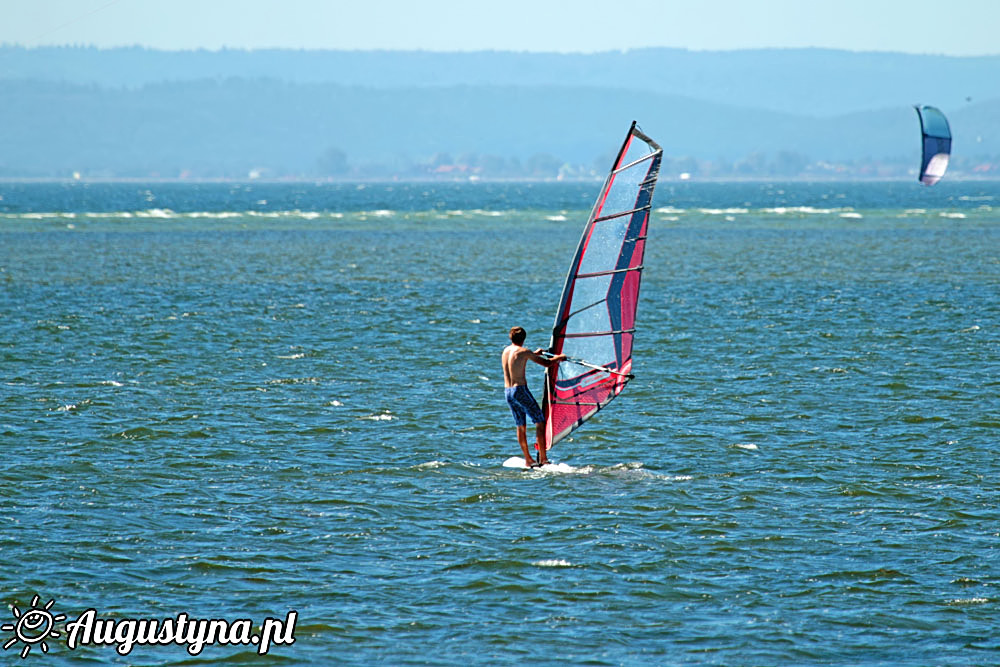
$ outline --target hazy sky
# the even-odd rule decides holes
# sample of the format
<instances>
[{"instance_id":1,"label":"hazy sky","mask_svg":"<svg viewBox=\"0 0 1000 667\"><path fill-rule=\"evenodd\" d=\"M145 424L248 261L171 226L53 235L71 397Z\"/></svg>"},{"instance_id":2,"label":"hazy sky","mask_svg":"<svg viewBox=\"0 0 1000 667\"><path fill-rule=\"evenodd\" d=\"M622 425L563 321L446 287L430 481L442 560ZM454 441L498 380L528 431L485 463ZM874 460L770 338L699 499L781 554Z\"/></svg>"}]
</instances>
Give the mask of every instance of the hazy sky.
<instances>
[{"instance_id":1,"label":"hazy sky","mask_svg":"<svg viewBox=\"0 0 1000 667\"><path fill-rule=\"evenodd\" d=\"M958 55L1000 54L1000 0L401 0L0 0L0 43L30 46L75 44L105 47L138 45L162 49L233 48L416 49L440 51L496 50L586 52L657 46L710 50L768 47L818 47Z\"/></svg>"}]
</instances>

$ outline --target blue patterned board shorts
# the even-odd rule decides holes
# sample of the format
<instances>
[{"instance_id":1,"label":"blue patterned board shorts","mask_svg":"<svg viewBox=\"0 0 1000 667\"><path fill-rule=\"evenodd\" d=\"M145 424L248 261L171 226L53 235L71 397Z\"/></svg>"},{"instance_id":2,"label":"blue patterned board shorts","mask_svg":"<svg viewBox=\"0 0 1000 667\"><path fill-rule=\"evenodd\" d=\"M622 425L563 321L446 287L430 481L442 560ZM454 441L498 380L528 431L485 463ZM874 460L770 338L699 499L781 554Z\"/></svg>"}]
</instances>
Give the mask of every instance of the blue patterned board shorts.
<instances>
[{"instance_id":1,"label":"blue patterned board shorts","mask_svg":"<svg viewBox=\"0 0 1000 667\"><path fill-rule=\"evenodd\" d=\"M526 426L526 415L531 417L532 423L537 424L545 421L544 416L535 399L526 385L515 385L517 386L505 388L505 397L513 415L514 421L517 426Z\"/></svg>"}]
</instances>

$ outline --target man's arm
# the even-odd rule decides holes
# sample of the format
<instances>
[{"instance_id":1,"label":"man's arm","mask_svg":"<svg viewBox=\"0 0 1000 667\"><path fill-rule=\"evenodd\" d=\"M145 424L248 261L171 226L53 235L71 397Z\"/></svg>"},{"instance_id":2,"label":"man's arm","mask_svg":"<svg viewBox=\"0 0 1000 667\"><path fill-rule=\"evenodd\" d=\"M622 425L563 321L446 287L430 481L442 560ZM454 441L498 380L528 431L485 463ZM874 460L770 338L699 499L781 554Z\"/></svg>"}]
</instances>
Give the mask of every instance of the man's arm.
<instances>
[{"instance_id":1,"label":"man's arm","mask_svg":"<svg viewBox=\"0 0 1000 667\"><path fill-rule=\"evenodd\" d=\"M544 357L540 355L546 350L540 348L532 352L530 352L532 361L546 367L547 368L561 361L566 359L566 354L561 354L550 357Z\"/></svg>"}]
</instances>

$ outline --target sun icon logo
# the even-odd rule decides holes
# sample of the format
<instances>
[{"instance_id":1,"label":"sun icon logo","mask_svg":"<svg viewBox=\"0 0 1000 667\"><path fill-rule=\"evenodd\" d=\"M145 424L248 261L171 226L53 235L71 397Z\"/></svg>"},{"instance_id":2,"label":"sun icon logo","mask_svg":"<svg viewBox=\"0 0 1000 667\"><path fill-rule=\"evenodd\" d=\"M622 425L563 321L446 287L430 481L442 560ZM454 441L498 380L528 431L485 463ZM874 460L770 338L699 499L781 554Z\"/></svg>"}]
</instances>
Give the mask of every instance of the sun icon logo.
<instances>
[{"instance_id":1,"label":"sun icon logo","mask_svg":"<svg viewBox=\"0 0 1000 667\"><path fill-rule=\"evenodd\" d=\"M0 626L0 631L14 631L14 636L3 644L3 649L7 650L19 641L25 644L21 654L22 659L26 658L33 645L39 645L43 653L48 653L48 646L45 640L49 638L56 638L61 635L54 627L56 622L65 620L66 616L62 614L53 615L50 610L55 601L50 599L43 607L38 607L39 597L36 593L32 600L31 607L23 615L18 608L12 605L11 609L17 622L13 624L8 623Z\"/></svg>"}]
</instances>

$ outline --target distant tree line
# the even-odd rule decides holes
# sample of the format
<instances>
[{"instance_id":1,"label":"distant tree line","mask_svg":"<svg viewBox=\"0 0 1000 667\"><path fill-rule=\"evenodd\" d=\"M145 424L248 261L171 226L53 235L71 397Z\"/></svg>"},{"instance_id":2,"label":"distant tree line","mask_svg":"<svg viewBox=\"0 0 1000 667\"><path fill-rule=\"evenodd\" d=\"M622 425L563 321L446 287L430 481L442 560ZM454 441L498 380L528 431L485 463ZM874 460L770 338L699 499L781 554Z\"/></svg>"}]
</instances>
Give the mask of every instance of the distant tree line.
<instances>
[{"instance_id":1,"label":"distant tree line","mask_svg":"<svg viewBox=\"0 0 1000 667\"><path fill-rule=\"evenodd\" d=\"M612 155L602 155L590 164L574 164L547 153L536 154L523 161L518 158L468 152L453 157L447 153L437 153L423 160L410 161L353 163L343 150L331 147L321 157L313 174L281 174L270 172L275 176L317 176L323 178L350 180L355 179L483 180L526 179L551 180L590 180L604 177L613 159ZM709 160L686 156L680 157L664 156L661 168L661 177L669 179L708 179L712 180L743 179L777 180L786 179L896 179L912 177L918 165L908 159L864 159L834 162L813 160L806 155L790 151L778 151L771 154L756 152L737 160L717 159ZM978 178L1000 178L1000 156L957 156L952 159L949 172L952 177Z\"/></svg>"},{"instance_id":2,"label":"distant tree line","mask_svg":"<svg viewBox=\"0 0 1000 667\"><path fill-rule=\"evenodd\" d=\"M322 152L311 169L290 169L261 162L245 168L220 168L210 164L151 165L144 167L67 170L63 169L21 169L0 165L0 178L12 179L23 178L153 179L186 180L215 179L244 180L337 180L348 181L415 180L467 181L486 180L596 180L604 178L613 158L604 155L588 164L572 163L547 153L538 153L525 158L466 152L454 155L440 151L423 159L397 159L385 161L354 161L342 149L330 148ZM671 180L811 180L902 179L914 177L917 165L909 160L867 159L844 161L816 161L795 152L779 151L772 154L757 152L736 160L665 156L661 166L661 178ZM949 167L949 178L1000 179L1000 156L954 156Z\"/></svg>"}]
</instances>

